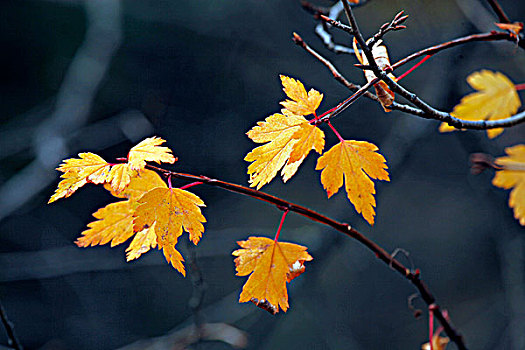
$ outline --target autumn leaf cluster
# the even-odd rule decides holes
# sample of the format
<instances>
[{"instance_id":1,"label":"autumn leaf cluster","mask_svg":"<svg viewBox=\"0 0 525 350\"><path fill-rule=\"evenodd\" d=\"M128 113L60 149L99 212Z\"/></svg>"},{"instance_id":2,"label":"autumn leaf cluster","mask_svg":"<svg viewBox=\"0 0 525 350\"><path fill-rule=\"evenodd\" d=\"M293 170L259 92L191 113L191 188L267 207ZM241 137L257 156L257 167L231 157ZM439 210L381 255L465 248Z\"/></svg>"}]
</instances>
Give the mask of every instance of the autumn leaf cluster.
<instances>
[{"instance_id":1,"label":"autumn leaf cluster","mask_svg":"<svg viewBox=\"0 0 525 350\"><path fill-rule=\"evenodd\" d=\"M167 261L185 276L184 259L175 246L184 230L189 233L189 238L194 244L198 243L204 231L203 223L206 221L200 210L204 203L198 196L186 190L168 187L156 172L146 168L146 162L166 163L173 164L176 160L169 148L160 145L165 142L162 138L152 137L141 142L129 150L126 162L116 164L107 162L101 157L93 153L80 153L78 158L67 159L56 169L62 172L62 180L49 202L70 196L79 188L88 183L101 184L115 197L126 199L108 205L96 211L93 215L97 220L88 224L88 229L82 232L82 236L77 239L76 243L80 248L110 243L112 247L133 238L126 251L128 261L136 259L153 248L157 247L162 250Z\"/></svg>"},{"instance_id":2,"label":"autumn leaf cluster","mask_svg":"<svg viewBox=\"0 0 525 350\"><path fill-rule=\"evenodd\" d=\"M375 187L372 179L389 181L389 177L385 158L377 152L378 148L373 144L365 141L345 140L338 135L340 142L327 151L323 153L325 142L325 134L319 127L319 118L316 113L323 97L318 91L311 89L307 92L303 84L295 79L281 75L282 88L289 99L281 102L283 108L280 113L276 113L257 123L247 134L252 141L264 144L255 148L245 156L245 160L252 163L248 166L249 181L252 186L258 189L272 180L280 170L284 182L288 181L296 172L303 161L312 150L321 155L317 161L316 170L321 170L321 182L329 197L337 193L344 183L348 199L369 224L373 224L375 213ZM312 120L305 119L309 115L315 116Z\"/></svg>"}]
</instances>

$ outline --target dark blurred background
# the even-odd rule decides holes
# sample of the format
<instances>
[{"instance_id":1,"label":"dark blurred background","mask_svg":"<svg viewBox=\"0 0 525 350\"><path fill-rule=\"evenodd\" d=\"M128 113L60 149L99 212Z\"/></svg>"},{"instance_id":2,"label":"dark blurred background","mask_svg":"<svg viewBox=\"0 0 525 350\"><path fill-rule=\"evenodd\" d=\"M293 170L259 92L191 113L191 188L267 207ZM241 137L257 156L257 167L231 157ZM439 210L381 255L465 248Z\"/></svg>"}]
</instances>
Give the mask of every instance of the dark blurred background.
<instances>
[{"instance_id":1,"label":"dark blurred background","mask_svg":"<svg viewBox=\"0 0 525 350\"><path fill-rule=\"evenodd\" d=\"M110 159L125 155L130 147L151 134L163 137L179 159L173 169L247 184L245 154L255 145L244 135L256 122L279 110L278 102L284 98L278 75L287 74L324 93L320 111L328 110L350 94L334 80L326 68L291 41L292 32L297 32L313 47L331 60L353 82L365 81L352 55L336 55L326 50L314 32L316 21L294 0L189 0L53 0L25 1L3 0L0 4L0 90L0 299L23 345L28 349L174 349L192 342L192 326L196 323L209 326L209 341L187 346L202 349L230 349L232 344L257 349L419 349L427 337L427 318L415 319L406 301L416 290L358 244L336 232L295 215L288 216L281 239L307 245L314 258L302 276L289 285L290 311L273 316L249 303L236 303L245 278L235 277L231 254L238 240L254 235L273 236L282 213L269 205L203 185L192 189L206 201L206 234L196 250L188 246L186 235L178 245L187 259L199 268L189 268L187 279L170 267L156 250L131 263L125 263L125 246L79 249L72 243L92 220L91 213L113 200L105 190L87 185L70 198L46 205L60 177L54 169L62 159L90 150ZM395 112L386 115L378 105L363 98L333 122L344 138L370 141L378 145L390 164L391 183L376 183L378 207L375 227L370 227L350 206L342 191L329 201L321 186L314 156L309 156L294 178L285 185L277 178L263 190L352 224L388 250L404 248L472 349L525 349L525 234L508 207L508 192L491 186L492 172L470 175L468 157L475 151L501 156L505 147L524 142L525 125L511 128L492 141L479 131L438 134L438 123ZM403 8L410 16L406 30L389 34L386 39L392 62L427 46L472 33L494 30L496 19L485 1L467 0L419 1L373 0L355 11L366 37ZM516 83L525 83L525 54L514 45L507 42L466 45L438 54L402 82L438 109L450 110L470 89L464 78L482 68L504 72ZM513 20L525 20L525 1L500 1ZM347 36L335 31L335 41L348 45ZM327 131L327 148L338 140ZM422 301L415 298L414 307L424 308ZM7 344L7 337L0 331L0 343Z\"/></svg>"}]
</instances>

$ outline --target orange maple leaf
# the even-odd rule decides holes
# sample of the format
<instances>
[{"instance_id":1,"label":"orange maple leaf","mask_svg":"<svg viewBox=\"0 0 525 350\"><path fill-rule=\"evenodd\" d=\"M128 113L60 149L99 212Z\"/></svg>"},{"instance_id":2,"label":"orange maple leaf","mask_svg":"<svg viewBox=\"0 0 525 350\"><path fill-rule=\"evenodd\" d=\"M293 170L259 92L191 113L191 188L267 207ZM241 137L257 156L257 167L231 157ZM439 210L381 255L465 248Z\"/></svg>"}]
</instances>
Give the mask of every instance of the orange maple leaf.
<instances>
[{"instance_id":1,"label":"orange maple leaf","mask_svg":"<svg viewBox=\"0 0 525 350\"><path fill-rule=\"evenodd\" d=\"M190 240L196 245L199 241L204 231L203 223L206 221L199 207L205 206L203 201L196 195L188 191L175 188L155 188L146 193L138 200L139 206L135 211L134 230L138 232L155 224L155 231L157 238L157 244L162 248L167 261L171 263L174 268L185 275L182 256L175 248L179 236L182 236L183 229L189 233Z\"/></svg>"},{"instance_id":2,"label":"orange maple leaf","mask_svg":"<svg viewBox=\"0 0 525 350\"><path fill-rule=\"evenodd\" d=\"M151 137L142 141L131 149L128 155L128 164L132 170L143 170L147 161L152 161L160 164L161 162L173 164L176 160L172 153L171 149L167 147L161 147L160 145L166 141L161 138L157 137Z\"/></svg>"},{"instance_id":3,"label":"orange maple leaf","mask_svg":"<svg viewBox=\"0 0 525 350\"><path fill-rule=\"evenodd\" d=\"M495 25L501 29L510 31L514 36L516 38L523 29L524 24L521 22L516 22L512 23L495 23Z\"/></svg>"},{"instance_id":4,"label":"orange maple leaf","mask_svg":"<svg viewBox=\"0 0 525 350\"><path fill-rule=\"evenodd\" d=\"M270 182L280 170L284 183L293 176L304 159L313 148L317 153L321 153L324 146L324 133L318 128L312 125L302 116L290 114L291 115L285 115L277 113L269 117L263 122L258 122L258 125L252 128L247 134L254 142L261 143L268 142L261 146L257 147L247 154L245 160L253 163L248 166L249 181L252 187L256 186L258 190L264 185Z\"/></svg>"},{"instance_id":5,"label":"orange maple leaf","mask_svg":"<svg viewBox=\"0 0 525 350\"><path fill-rule=\"evenodd\" d=\"M492 182L494 186L506 189L512 189L509 198L509 207L514 208L514 215L521 225L525 226L525 145L522 144L506 148L505 151L508 156L504 157L500 157L495 160L496 164L502 167L502 170L497 171Z\"/></svg>"},{"instance_id":6,"label":"orange maple leaf","mask_svg":"<svg viewBox=\"0 0 525 350\"><path fill-rule=\"evenodd\" d=\"M257 305L273 314L278 312L280 307L285 313L289 307L286 283L304 272L304 262L314 259L306 252L306 247L291 243L278 242L265 237L250 237L245 241L237 242L242 249L235 250L231 255L238 256L235 260L237 275L242 276L250 275L242 290L239 302L251 301Z\"/></svg>"},{"instance_id":7,"label":"orange maple leaf","mask_svg":"<svg viewBox=\"0 0 525 350\"><path fill-rule=\"evenodd\" d=\"M346 140L334 146L319 158L316 166L316 170L322 170L321 175L321 181L327 192L329 198L336 193L343 184L343 176L348 198L355 208L357 212L361 214L367 222L373 225L375 213L374 208L376 204L374 196L375 192L374 184L371 179L375 179L389 181L389 177L385 158L380 154L375 152L378 150L377 146L364 141Z\"/></svg>"},{"instance_id":8,"label":"orange maple leaf","mask_svg":"<svg viewBox=\"0 0 525 350\"><path fill-rule=\"evenodd\" d=\"M451 115L460 119L469 121L484 120L497 120L509 117L517 111L521 104L514 84L506 76L499 72L494 72L487 70L478 71L473 73L467 77L468 84L477 91L466 96L461 99L460 104L456 105L451 113ZM503 132L503 128L487 129L487 134L489 138L494 138ZM446 123L442 123L439 128L439 132L447 132L456 130L455 128Z\"/></svg>"},{"instance_id":9,"label":"orange maple leaf","mask_svg":"<svg viewBox=\"0 0 525 350\"><path fill-rule=\"evenodd\" d=\"M111 166L101 157L93 153L87 152L89 153L80 153L78 158L72 158L64 160L62 164L57 169L55 169L65 173L60 176L64 179L59 183L57 189L48 202L49 203L53 202L62 197L66 198L70 196L79 188L89 182L96 184L100 184L106 182Z\"/></svg>"}]
</instances>

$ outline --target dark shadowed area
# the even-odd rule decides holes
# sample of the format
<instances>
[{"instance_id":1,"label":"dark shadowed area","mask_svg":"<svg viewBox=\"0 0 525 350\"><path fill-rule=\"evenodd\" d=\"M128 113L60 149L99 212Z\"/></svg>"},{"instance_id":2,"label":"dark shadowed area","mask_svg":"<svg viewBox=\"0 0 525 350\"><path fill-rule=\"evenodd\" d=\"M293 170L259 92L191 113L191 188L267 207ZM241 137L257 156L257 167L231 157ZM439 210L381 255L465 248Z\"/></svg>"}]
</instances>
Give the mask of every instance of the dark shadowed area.
<instances>
[{"instance_id":1,"label":"dark shadowed area","mask_svg":"<svg viewBox=\"0 0 525 350\"><path fill-rule=\"evenodd\" d=\"M293 31L335 64L349 80L363 85L365 80L354 56L327 51L313 30L318 23L294 0L54 0L0 1L0 163L0 300L23 346L28 349L230 349L235 346L253 349L419 349L428 337L428 318L424 303L416 297L412 306L423 309L423 316L417 320L406 302L416 289L367 250L342 234L292 213L287 217L280 239L308 246L314 260L306 264L306 272L288 285L290 310L273 316L249 303L237 303L245 277L236 277L231 252L250 235L273 237L282 213L270 205L215 188L200 186L191 189L205 201L206 231L200 244L194 249L184 234L178 246L186 259L189 276L184 278L168 264L157 249L128 264L124 258L127 245L78 248L73 242L93 219L90 214L114 200L106 190L89 184L67 199L46 205L60 178L55 169L62 159L76 156L79 152L92 151L109 160L126 155L130 147L152 134L164 138L180 161L166 168L247 185L245 155L255 146L244 134L259 121L279 110L283 94L278 74L294 77L325 94L319 110L324 112L351 95L318 61L292 42ZM373 228L356 213L342 190L328 201L315 168L316 156L310 155L293 178L285 185L278 177L262 190L349 223L389 251L402 247L410 256L397 255L402 262L417 268L471 349L525 349L525 234L508 205L508 191L492 187L493 170L472 176L468 156L476 151L501 156L507 147L524 142L525 125L513 127L492 141L480 130L439 134L439 123L398 112L384 113L380 105L362 98L332 122L345 139L365 140L376 144L388 162L391 182L376 182L377 217ZM497 20L486 1L471 0L416 1L410 0L372 0L354 11L363 32L368 37L403 8L410 16L405 30L390 33L385 37L392 63L417 50L461 36L494 30ZM525 83L525 52L510 42L472 43L439 53L402 81L405 86L438 109L449 111L471 90L464 78L481 68L505 73L514 83ZM525 21L525 1L500 0L512 20ZM350 45L349 36L333 30L336 43ZM205 340L198 341L193 325L204 325ZM324 125L329 149L338 140ZM0 330L0 344L8 344L7 336ZM319 0L318 5L331 6L331 2ZM395 71L398 76L412 64Z\"/></svg>"}]
</instances>

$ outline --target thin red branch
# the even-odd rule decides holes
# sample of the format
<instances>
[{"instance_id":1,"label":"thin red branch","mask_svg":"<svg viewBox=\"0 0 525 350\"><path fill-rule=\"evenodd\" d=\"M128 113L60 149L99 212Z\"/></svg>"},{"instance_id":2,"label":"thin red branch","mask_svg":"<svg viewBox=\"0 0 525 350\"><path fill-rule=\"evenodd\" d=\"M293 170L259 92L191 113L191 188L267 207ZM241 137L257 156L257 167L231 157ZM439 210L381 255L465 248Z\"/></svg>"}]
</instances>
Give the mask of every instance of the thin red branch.
<instances>
[{"instance_id":1,"label":"thin red branch","mask_svg":"<svg viewBox=\"0 0 525 350\"><path fill-rule=\"evenodd\" d=\"M423 63L431 57L433 56L431 55L427 55L417 63L404 73L395 79L398 82L408 75L413 71L416 69Z\"/></svg>"},{"instance_id":2,"label":"thin red branch","mask_svg":"<svg viewBox=\"0 0 525 350\"><path fill-rule=\"evenodd\" d=\"M286 217L289 212L288 208L287 210L286 208L283 212L278 229L277 228L276 234L274 240L276 242L277 242L281 231Z\"/></svg>"},{"instance_id":3,"label":"thin red branch","mask_svg":"<svg viewBox=\"0 0 525 350\"><path fill-rule=\"evenodd\" d=\"M202 182L204 184L216 187L232 192L243 195L275 205L280 210L286 210L294 212L311 220L333 228L338 231L356 240L372 252L377 258L397 272L411 283L418 291L423 301L429 306L434 304L434 312L435 316L443 326L446 333L458 346L462 350L466 349L461 336L453 327L449 321L443 314L434 297L427 286L420 278L419 270L413 272L389 254L386 250L346 223L339 222L310 209L293 203L272 195L248 187L219 180L200 175L195 175L175 172L151 165L147 165L148 168L159 172L166 176L184 180Z\"/></svg>"},{"instance_id":4,"label":"thin red branch","mask_svg":"<svg viewBox=\"0 0 525 350\"><path fill-rule=\"evenodd\" d=\"M194 183L190 183L180 187L180 189L184 190L192 187L195 186L203 184L203 182L192 182Z\"/></svg>"},{"instance_id":5,"label":"thin red branch","mask_svg":"<svg viewBox=\"0 0 525 350\"><path fill-rule=\"evenodd\" d=\"M523 84L517 84L516 83L515 88L517 91L524 90L525 90L525 83L521 83Z\"/></svg>"}]
</instances>

